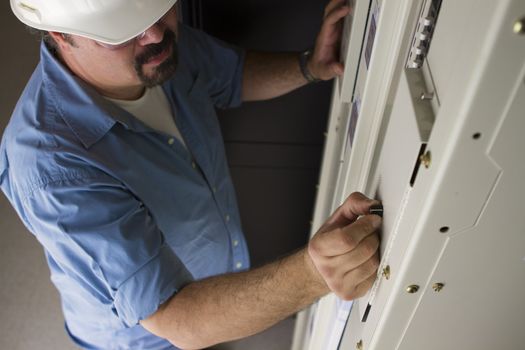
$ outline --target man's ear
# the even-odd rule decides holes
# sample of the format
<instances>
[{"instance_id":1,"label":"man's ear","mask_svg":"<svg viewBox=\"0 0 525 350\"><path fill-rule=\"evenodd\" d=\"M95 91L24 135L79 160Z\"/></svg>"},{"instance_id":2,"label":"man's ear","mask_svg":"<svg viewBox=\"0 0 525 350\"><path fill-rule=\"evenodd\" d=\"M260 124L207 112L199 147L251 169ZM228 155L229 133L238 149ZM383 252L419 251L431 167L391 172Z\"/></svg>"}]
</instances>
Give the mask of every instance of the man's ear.
<instances>
[{"instance_id":1,"label":"man's ear","mask_svg":"<svg viewBox=\"0 0 525 350\"><path fill-rule=\"evenodd\" d=\"M62 33L50 31L48 33L51 38L58 44L56 45L60 45L65 43L65 40Z\"/></svg>"},{"instance_id":2,"label":"man's ear","mask_svg":"<svg viewBox=\"0 0 525 350\"><path fill-rule=\"evenodd\" d=\"M62 51L67 50L71 48L76 46L73 41L71 37L67 34L62 33L58 32L48 31L49 35L55 42L58 48Z\"/></svg>"}]
</instances>

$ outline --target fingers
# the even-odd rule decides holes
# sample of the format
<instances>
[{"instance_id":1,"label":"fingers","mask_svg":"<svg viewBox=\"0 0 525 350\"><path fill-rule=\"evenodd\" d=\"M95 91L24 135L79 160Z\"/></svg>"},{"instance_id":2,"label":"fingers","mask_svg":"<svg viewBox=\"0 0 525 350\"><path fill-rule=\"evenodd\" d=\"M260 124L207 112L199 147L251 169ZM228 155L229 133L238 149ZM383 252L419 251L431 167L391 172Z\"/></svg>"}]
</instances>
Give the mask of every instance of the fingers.
<instances>
[{"instance_id":1,"label":"fingers","mask_svg":"<svg viewBox=\"0 0 525 350\"><path fill-rule=\"evenodd\" d=\"M357 286L366 281L371 277L376 276L379 265L379 254L380 253L376 252L364 262L356 268L348 272L344 277L345 283L349 285Z\"/></svg>"},{"instance_id":2,"label":"fingers","mask_svg":"<svg viewBox=\"0 0 525 350\"><path fill-rule=\"evenodd\" d=\"M341 37L342 31L342 24L340 20L349 14L351 11L350 7L346 6L342 6L335 9L331 12L327 14L323 21L316 43L316 45L321 45L321 47L335 48L339 43Z\"/></svg>"},{"instance_id":3,"label":"fingers","mask_svg":"<svg viewBox=\"0 0 525 350\"><path fill-rule=\"evenodd\" d=\"M356 269L359 269L371 259L375 256L378 256L379 239L376 234L372 234L361 241L355 249L346 254L333 257L319 257L316 259L319 272L328 279L337 281L333 283L342 283L342 281L348 273ZM358 282L369 276L367 275L362 278L356 278L355 281ZM352 276L354 278L360 276Z\"/></svg>"},{"instance_id":4,"label":"fingers","mask_svg":"<svg viewBox=\"0 0 525 350\"><path fill-rule=\"evenodd\" d=\"M372 286L376 278L379 265L378 252L362 264L356 268L350 271L343 277L342 288L338 290L333 290L339 297L345 300L350 300L358 298L364 295Z\"/></svg>"},{"instance_id":5,"label":"fingers","mask_svg":"<svg viewBox=\"0 0 525 350\"><path fill-rule=\"evenodd\" d=\"M324 19L323 26L328 25L333 25L335 24L341 19L350 13L351 10L350 7L345 5L345 6L336 7L331 11L326 14Z\"/></svg>"},{"instance_id":6,"label":"fingers","mask_svg":"<svg viewBox=\"0 0 525 350\"><path fill-rule=\"evenodd\" d=\"M317 270L330 290L336 294L341 298L345 300L349 300L357 298L365 294L371 287L376 278L379 265L379 256L378 252L375 252L366 260L360 265L341 274L343 264L339 260L339 268L333 268L329 270L325 267Z\"/></svg>"},{"instance_id":7,"label":"fingers","mask_svg":"<svg viewBox=\"0 0 525 350\"><path fill-rule=\"evenodd\" d=\"M377 234L371 234L364 239L359 243L359 247L353 250L346 254L334 258L334 261L337 261L338 264L347 266L348 270L353 270L359 267L364 264L368 261L375 256L378 256L378 250L380 243L379 238Z\"/></svg>"},{"instance_id":8,"label":"fingers","mask_svg":"<svg viewBox=\"0 0 525 350\"><path fill-rule=\"evenodd\" d=\"M336 9L346 3L346 0L333 0L329 2L325 9L324 16L325 18Z\"/></svg>"},{"instance_id":9,"label":"fingers","mask_svg":"<svg viewBox=\"0 0 525 350\"><path fill-rule=\"evenodd\" d=\"M355 216L364 215L368 214L372 205L380 204L380 201L368 198L363 194L359 192L354 192L346 199L342 206L345 212L345 216Z\"/></svg>"},{"instance_id":10,"label":"fingers","mask_svg":"<svg viewBox=\"0 0 525 350\"><path fill-rule=\"evenodd\" d=\"M353 291L352 292L339 295L338 296L345 300L353 300L359 298L363 296L370 290L374 283L377 277L377 268L376 271L365 280L355 287Z\"/></svg>"},{"instance_id":11,"label":"fingers","mask_svg":"<svg viewBox=\"0 0 525 350\"><path fill-rule=\"evenodd\" d=\"M319 276L332 291L342 298L348 300L361 296L371 287L376 275L379 264L379 237L376 232L382 223L382 218L377 215L365 215L357 219L358 216L368 213L372 205L380 203L378 201L369 199L361 193L353 193L334 214L318 233L313 237L308 246L308 255Z\"/></svg>"},{"instance_id":12,"label":"fingers","mask_svg":"<svg viewBox=\"0 0 525 350\"><path fill-rule=\"evenodd\" d=\"M310 242L310 248L315 255L322 257L333 257L345 254L355 250L364 239L375 232L381 226L381 218L376 215L368 215L347 226L323 232L318 232Z\"/></svg>"},{"instance_id":13,"label":"fingers","mask_svg":"<svg viewBox=\"0 0 525 350\"><path fill-rule=\"evenodd\" d=\"M338 62L338 58L339 44L342 32L342 26L341 19L350 13L351 9L347 4L347 0L331 0L325 8L324 20L317 38L313 55L309 65L310 70L315 77L322 80L328 80L342 74L343 69L342 65L333 65Z\"/></svg>"},{"instance_id":14,"label":"fingers","mask_svg":"<svg viewBox=\"0 0 525 350\"><path fill-rule=\"evenodd\" d=\"M344 74L344 66L342 63L338 62L334 62L331 66L331 68L333 72L336 76L340 76Z\"/></svg>"},{"instance_id":15,"label":"fingers","mask_svg":"<svg viewBox=\"0 0 525 350\"><path fill-rule=\"evenodd\" d=\"M353 192L326 222L320 230L320 231L324 231L327 229L331 229L348 225L355 221L359 215L366 215L369 211L372 205L381 203L379 201L370 199L363 194L358 192Z\"/></svg>"}]
</instances>

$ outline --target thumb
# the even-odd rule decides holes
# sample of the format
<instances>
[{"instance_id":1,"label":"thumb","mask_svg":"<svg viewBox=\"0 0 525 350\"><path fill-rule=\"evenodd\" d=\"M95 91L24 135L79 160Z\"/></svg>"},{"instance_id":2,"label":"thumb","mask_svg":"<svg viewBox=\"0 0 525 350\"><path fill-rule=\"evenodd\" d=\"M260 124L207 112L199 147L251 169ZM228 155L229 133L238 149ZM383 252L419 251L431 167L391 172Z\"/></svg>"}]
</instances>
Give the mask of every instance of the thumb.
<instances>
[{"instance_id":1,"label":"thumb","mask_svg":"<svg viewBox=\"0 0 525 350\"><path fill-rule=\"evenodd\" d=\"M338 62L335 62L331 64L331 68L332 72L337 76L340 76L344 74L344 66L342 63Z\"/></svg>"}]
</instances>

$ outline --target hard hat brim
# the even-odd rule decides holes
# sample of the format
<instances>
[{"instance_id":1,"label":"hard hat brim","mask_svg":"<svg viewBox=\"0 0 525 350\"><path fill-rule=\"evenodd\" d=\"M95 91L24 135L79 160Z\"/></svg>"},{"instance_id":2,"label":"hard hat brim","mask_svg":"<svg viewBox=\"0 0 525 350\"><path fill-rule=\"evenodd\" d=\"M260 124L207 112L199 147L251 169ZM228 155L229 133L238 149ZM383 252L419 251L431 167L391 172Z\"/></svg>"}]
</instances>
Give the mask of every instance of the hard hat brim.
<instances>
[{"instance_id":1,"label":"hard hat brim","mask_svg":"<svg viewBox=\"0 0 525 350\"><path fill-rule=\"evenodd\" d=\"M58 32L82 36L91 39L108 44L117 45L127 41L135 37L145 31L170 10L177 0L155 0L155 6L141 6L139 1L129 1L129 6L120 7L109 10L104 13L90 14L85 14L81 16L65 16L62 14L46 14L45 18L37 9L33 9L19 0L10 0L12 10L19 20L31 27L41 30Z\"/></svg>"}]
</instances>

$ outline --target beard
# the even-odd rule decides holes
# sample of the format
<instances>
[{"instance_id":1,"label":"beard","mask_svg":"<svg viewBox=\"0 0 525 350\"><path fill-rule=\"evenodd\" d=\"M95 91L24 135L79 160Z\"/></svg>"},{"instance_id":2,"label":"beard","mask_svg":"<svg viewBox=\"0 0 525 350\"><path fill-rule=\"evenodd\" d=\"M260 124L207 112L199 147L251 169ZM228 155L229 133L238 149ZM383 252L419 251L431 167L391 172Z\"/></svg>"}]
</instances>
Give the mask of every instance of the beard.
<instances>
[{"instance_id":1,"label":"beard","mask_svg":"<svg viewBox=\"0 0 525 350\"><path fill-rule=\"evenodd\" d=\"M143 52L134 59L134 68L140 80L146 87L150 88L163 83L173 76L176 70L178 63L178 50L175 33L167 28L164 34L163 40L160 43L148 45ZM143 67L149 60L159 55L171 47L171 55L165 59L162 63L155 67L151 73L146 74Z\"/></svg>"}]
</instances>

